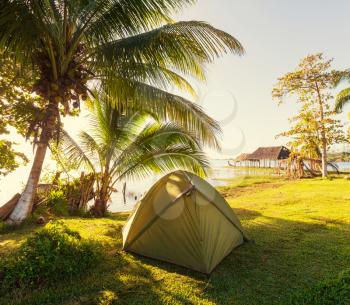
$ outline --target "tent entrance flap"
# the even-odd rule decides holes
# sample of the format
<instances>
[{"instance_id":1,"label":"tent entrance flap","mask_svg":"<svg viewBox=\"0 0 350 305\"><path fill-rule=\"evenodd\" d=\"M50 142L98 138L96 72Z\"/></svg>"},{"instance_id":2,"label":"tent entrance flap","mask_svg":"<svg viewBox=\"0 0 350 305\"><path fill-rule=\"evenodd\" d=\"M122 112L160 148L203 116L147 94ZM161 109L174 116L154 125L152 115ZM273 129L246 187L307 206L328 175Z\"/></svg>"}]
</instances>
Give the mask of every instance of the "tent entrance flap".
<instances>
[{"instance_id":1,"label":"tent entrance flap","mask_svg":"<svg viewBox=\"0 0 350 305\"><path fill-rule=\"evenodd\" d=\"M190 191L194 189L194 187L192 184L191 187L190 187L182 193L171 202L158 214L156 214L150 222L146 224L144 228L128 243L125 243L125 247L131 246L135 240L137 240L148 228L152 226L152 225L157 219L160 216L164 213L174 204L185 194L187 195Z\"/></svg>"}]
</instances>

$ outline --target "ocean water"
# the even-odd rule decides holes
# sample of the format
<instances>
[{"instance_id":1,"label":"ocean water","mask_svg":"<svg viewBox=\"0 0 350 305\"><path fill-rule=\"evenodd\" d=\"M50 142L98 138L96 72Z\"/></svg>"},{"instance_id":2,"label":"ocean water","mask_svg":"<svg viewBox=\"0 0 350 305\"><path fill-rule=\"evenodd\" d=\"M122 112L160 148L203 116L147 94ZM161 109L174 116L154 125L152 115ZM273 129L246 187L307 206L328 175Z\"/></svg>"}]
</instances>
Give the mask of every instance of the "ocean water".
<instances>
[{"instance_id":1,"label":"ocean water","mask_svg":"<svg viewBox=\"0 0 350 305\"><path fill-rule=\"evenodd\" d=\"M350 162L336 162L336 164L341 172L342 171L350 172Z\"/></svg>"}]
</instances>

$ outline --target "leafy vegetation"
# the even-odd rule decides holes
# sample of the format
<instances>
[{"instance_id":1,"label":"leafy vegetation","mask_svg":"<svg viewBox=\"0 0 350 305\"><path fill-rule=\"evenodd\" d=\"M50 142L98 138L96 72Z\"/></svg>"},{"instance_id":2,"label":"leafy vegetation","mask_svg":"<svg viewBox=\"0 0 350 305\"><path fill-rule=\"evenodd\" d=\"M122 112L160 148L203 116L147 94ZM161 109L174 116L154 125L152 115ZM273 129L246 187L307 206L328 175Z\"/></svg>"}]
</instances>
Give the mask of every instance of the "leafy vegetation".
<instances>
[{"instance_id":1,"label":"leafy vegetation","mask_svg":"<svg viewBox=\"0 0 350 305\"><path fill-rule=\"evenodd\" d=\"M23 243L18 251L12 256L1 261L0 268L0 280L2 292L17 287L33 286L38 287L48 284L54 284L58 281L74 277L77 275L84 273L98 263L100 259L96 244L83 240L78 232L72 230L63 224L55 223L49 223L45 228L37 232Z\"/></svg>"},{"instance_id":2,"label":"leafy vegetation","mask_svg":"<svg viewBox=\"0 0 350 305\"><path fill-rule=\"evenodd\" d=\"M63 191L61 190L56 190L54 189L49 192L47 200L48 200L47 205L51 208L53 213L58 216L68 216L69 212L68 203L68 201Z\"/></svg>"},{"instance_id":3,"label":"leafy vegetation","mask_svg":"<svg viewBox=\"0 0 350 305\"><path fill-rule=\"evenodd\" d=\"M330 147L335 144L345 142L346 140L340 121L334 118L335 113L331 104L333 100L332 91L336 83L349 73L346 70L342 71L332 69L332 60L325 60L322 53L318 53L304 58L295 71L288 73L279 79L273 90L272 95L277 101L281 103L289 96L297 96L297 102L302 105L297 115L290 119L293 125L290 130L281 134L292 139L290 143L296 153L299 153L308 158L317 158L321 155L322 163L322 176L327 177L327 154Z\"/></svg>"},{"instance_id":4,"label":"leafy vegetation","mask_svg":"<svg viewBox=\"0 0 350 305\"><path fill-rule=\"evenodd\" d=\"M349 162L350 160L350 153L348 152L341 152L337 153L329 153L329 160L335 162Z\"/></svg>"},{"instance_id":5,"label":"leafy vegetation","mask_svg":"<svg viewBox=\"0 0 350 305\"><path fill-rule=\"evenodd\" d=\"M66 157L78 165L82 165L96 176L96 187L94 195L95 202L92 211L96 216L102 216L107 212L108 202L117 182L132 178L143 178L150 174L163 172L178 169L188 170L203 176L208 163L205 157L199 140L191 133L173 123L161 123L147 113L137 112L131 115L123 114L112 108L111 104L104 100L100 101L94 100L91 107L90 130L81 132L78 143L65 132L62 132L61 143L60 147Z\"/></svg>"},{"instance_id":6,"label":"leafy vegetation","mask_svg":"<svg viewBox=\"0 0 350 305\"><path fill-rule=\"evenodd\" d=\"M66 177L62 178L59 171L53 177L50 172L45 178L48 188L39 189L35 197L35 203L32 217L36 218L40 216L48 217L55 216L69 216L67 215L76 216L88 216L87 206L88 202L93 198L94 194L93 186L96 180L94 174L87 174L81 173L80 177L68 179Z\"/></svg>"},{"instance_id":7,"label":"leafy vegetation","mask_svg":"<svg viewBox=\"0 0 350 305\"><path fill-rule=\"evenodd\" d=\"M281 134L292 139L290 143L293 149L289 163L304 168L303 157L322 160L322 176L330 179L287 180L278 176L241 177L228 182L229 186L220 188L220 192L234 209L252 241L236 249L208 276L174 265L122 252L122 230L129 213L107 214L108 203L117 183L175 169L189 170L203 176L207 165L202 147L219 148L218 134L221 130L219 124L205 113L202 108L183 96L195 97L197 93L189 80L205 80L205 65L224 53L243 54L244 50L239 41L232 36L204 22L196 21L175 22L171 16L194 0L88 0L44 0L36 1L2 0L0 9L0 176L6 175L28 160L6 137L12 128L32 142L36 151L28 182L16 206L9 217L9 223L22 223L16 228L6 223L0 222L0 304L17 305L137 304L332 305L350 304L350 241L349 178L329 177L326 160L340 157L327 154L332 145L347 141L340 122L334 117L350 100L350 87L339 92L333 111L333 89L342 79L349 79L349 70L332 70L332 60L325 60L322 54L309 55L301 61L297 69L280 78L273 91L273 98L281 102L293 95L301 106L298 114L290 119L291 129ZM82 132L77 142L63 129L62 116L79 114L82 101L92 112L90 130ZM36 191L47 149L51 149L53 158L58 164L54 183L40 193ZM72 215L85 215L87 203L92 197L95 201L91 211L102 218L79 218ZM60 220L49 223L41 229L33 219L39 215ZM27 218L33 208L35 192L37 197L45 196L44 204L38 204L32 219ZM69 172L83 169L89 173L71 181ZM60 172L66 172L68 180L63 183L59 181Z\"/></svg>"},{"instance_id":8,"label":"leafy vegetation","mask_svg":"<svg viewBox=\"0 0 350 305\"><path fill-rule=\"evenodd\" d=\"M17 168L22 164L27 164L28 160L26 156L24 154L17 151L13 148L13 142L0 139L0 176L5 176L9 173L13 171Z\"/></svg>"},{"instance_id":9,"label":"leafy vegetation","mask_svg":"<svg viewBox=\"0 0 350 305\"><path fill-rule=\"evenodd\" d=\"M22 66L16 63L11 56L6 54L0 50L0 114L0 134L8 133L10 127L14 128L19 134L25 137L34 136L35 139L35 133L29 133L31 122L33 122L40 119L40 109L44 106L45 102L38 96L32 94L32 89L37 76L28 66Z\"/></svg>"},{"instance_id":10,"label":"leafy vegetation","mask_svg":"<svg viewBox=\"0 0 350 305\"><path fill-rule=\"evenodd\" d=\"M159 120L175 122L187 131L195 133L200 141L214 148L218 147L217 133L221 130L218 123L207 115L199 106L184 98L169 91L173 88L185 93L195 95L195 91L186 78L190 76L203 81L205 65L221 54L231 52L240 55L244 52L242 45L234 37L203 22L191 21L175 22L170 18L173 13L192 3L192 0L135 0L125 1L113 0L109 1L101 0L86 1L64 0L21 1L3 0L0 6L0 51L2 55L12 60L18 70L27 72L35 77L32 92L37 94L44 103L40 108L40 115L30 122L29 133L33 133L38 138L36 154L28 182L20 200L8 220L18 224L32 211L33 195L38 183L49 142L59 135L61 115L75 114L80 108L80 102L86 100L94 91L112 98L112 105L120 112L148 111L158 116Z\"/></svg>"},{"instance_id":11,"label":"leafy vegetation","mask_svg":"<svg viewBox=\"0 0 350 305\"><path fill-rule=\"evenodd\" d=\"M10 129L13 128L22 135L25 136L29 128L30 122L37 114L36 109L36 105L40 104L40 99L30 95L30 89L33 81L24 71L20 73L19 69L10 58L3 56L0 50L0 136L0 175L4 176L13 171L19 166L28 162L27 158L23 153L16 150L15 145L16 143L10 140L9 137Z\"/></svg>"},{"instance_id":12,"label":"leafy vegetation","mask_svg":"<svg viewBox=\"0 0 350 305\"><path fill-rule=\"evenodd\" d=\"M107 218L63 218L63 223L71 229L79 232L83 238L87 238L102 245L105 257L103 263L96 266L91 273L85 273L78 280L70 279L56 282L55 287L37 288L20 288L7 290L0 300L7 305L62 304L68 305L79 304L193 304L276 305L289 304L295 294L303 294L327 279L336 278L341 270L350 268L350 258L348 254L350 250L350 213L349 209L350 191L350 181L343 179L324 180L319 179L288 180L272 176L258 176L233 179L229 187L219 188L239 217L249 236L254 242L247 243L232 252L209 277L177 266L137 256L121 251L122 240L121 229L129 214L124 213L115 214ZM0 258L9 257L36 229L32 226L0 235Z\"/></svg>"}]
</instances>

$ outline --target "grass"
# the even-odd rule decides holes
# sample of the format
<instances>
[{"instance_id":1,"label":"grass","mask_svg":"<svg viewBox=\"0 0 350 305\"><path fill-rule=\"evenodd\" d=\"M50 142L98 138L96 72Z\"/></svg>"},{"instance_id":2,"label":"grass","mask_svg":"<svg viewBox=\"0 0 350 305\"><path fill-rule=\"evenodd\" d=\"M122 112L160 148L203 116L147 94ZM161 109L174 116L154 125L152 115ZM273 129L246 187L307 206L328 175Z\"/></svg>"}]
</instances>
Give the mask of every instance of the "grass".
<instances>
[{"instance_id":1,"label":"grass","mask_svg":"<svg viewBox=\"0 0 350 305\"><path fill-rule=\"evenodd\" d=\"M228 187L219 188L241 220L243 225L253 242L247 243L232 252L209 277L180 267L132 255L121 251L121 229L129 214L116 214L108 218L99 219L61 218L71 229L79 231L82 236L101 243L106 254L104 263L96 267L92 272L74 280L58 283L53 287L37 290L16 289L1 297L0 304L63 304L67 305L88 304L203 304L266 305L287 303L291 296L325 279L335 277L340 271L350 267L350 181L343 179L324 180L320 179L309 179L297 181L289 181L278 177L264 176L233 179ZM0 258L11 254L37 227L31 226L8 232L0 235Z\"/></svg>"}]
</instances>

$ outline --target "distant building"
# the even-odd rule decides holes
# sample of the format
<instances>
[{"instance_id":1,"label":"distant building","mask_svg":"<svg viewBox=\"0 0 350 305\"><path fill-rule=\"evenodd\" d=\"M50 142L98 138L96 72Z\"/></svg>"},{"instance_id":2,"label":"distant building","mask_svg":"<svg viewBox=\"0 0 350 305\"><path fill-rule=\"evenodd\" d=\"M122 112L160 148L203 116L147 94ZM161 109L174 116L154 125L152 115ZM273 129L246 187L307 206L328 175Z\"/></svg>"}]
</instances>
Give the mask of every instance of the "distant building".
<instances>
[{"instance_id":1,"label":"distant building","mask_svg":"<svg viewBox=\"0 0 350 305\"><path fill-rule=\"evenodd\" d=\"M284 146L275 146L271 147L260 147L250 154L244 153L238 156L233 160L235 166L254 167L260 167L264 168L279 167L282 160L288 159L290 154L290 150Z\"/></svg>"}]
</instances>

